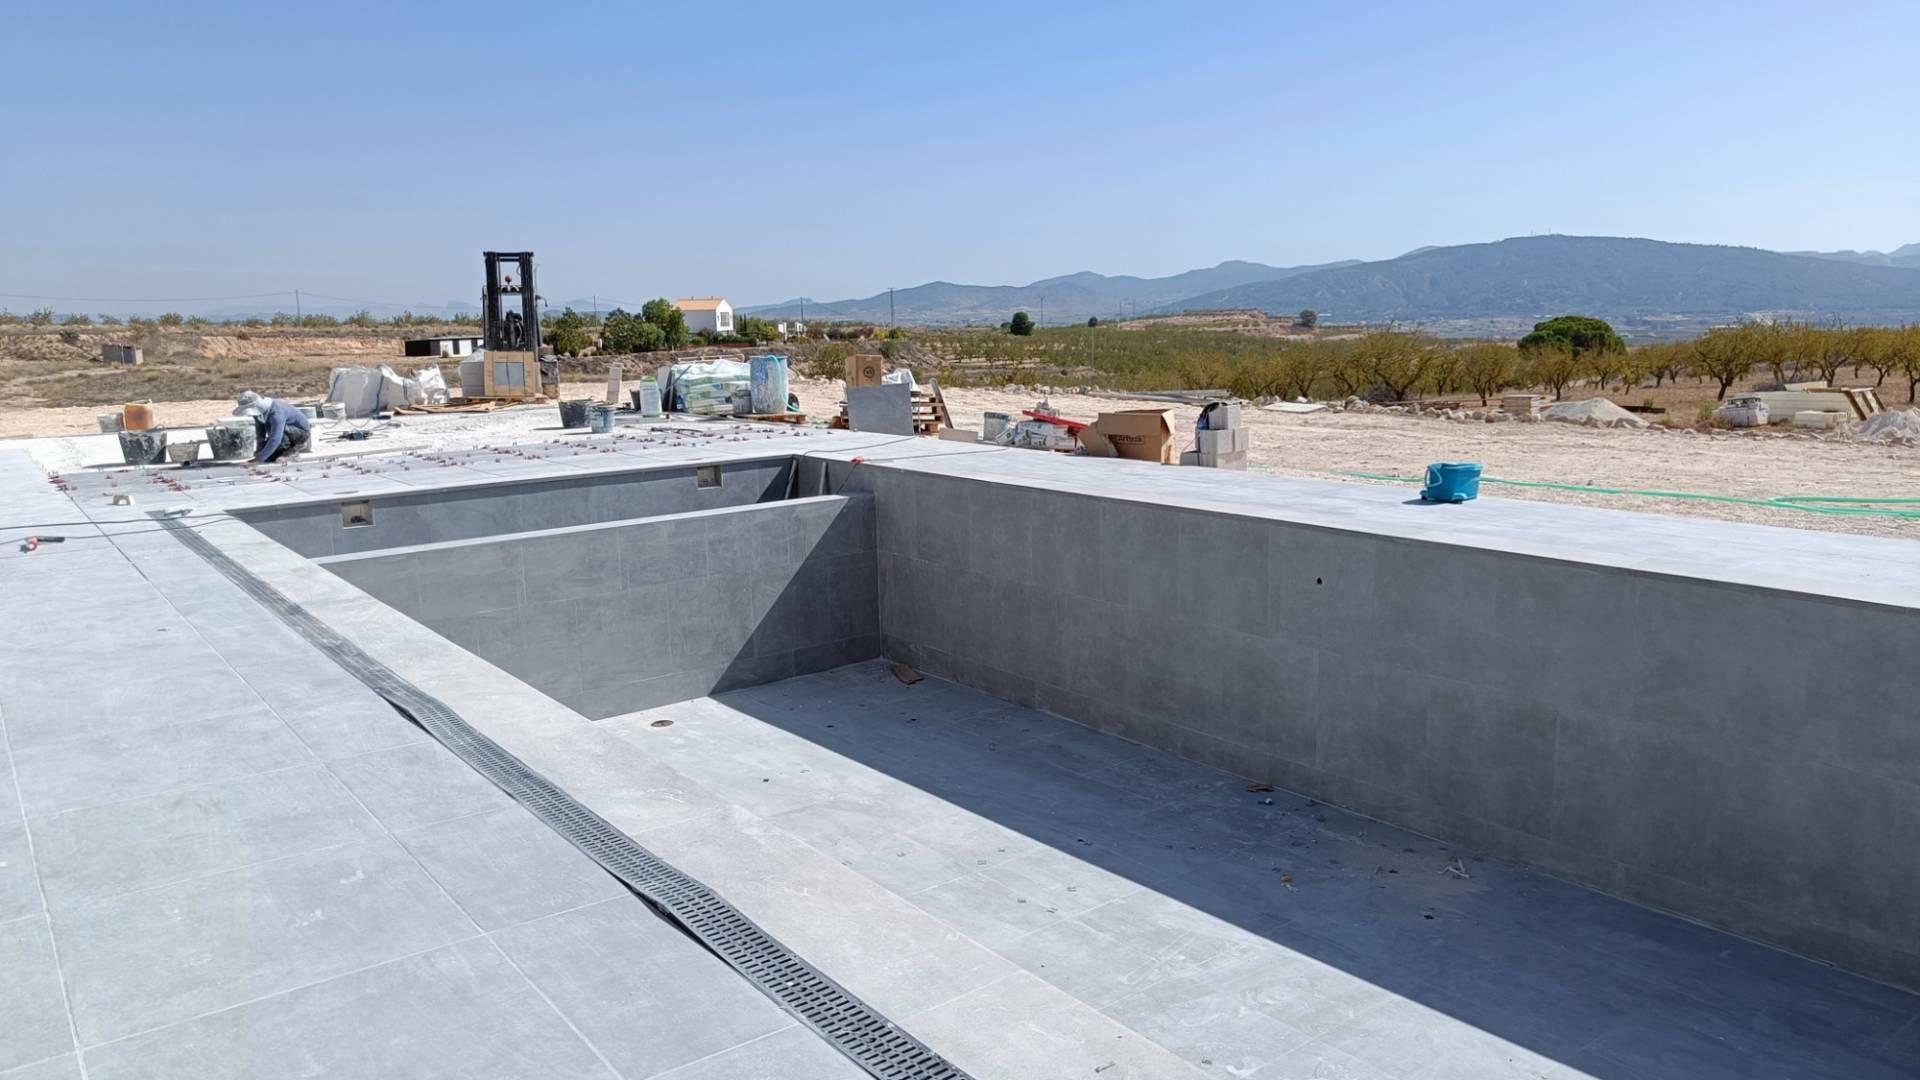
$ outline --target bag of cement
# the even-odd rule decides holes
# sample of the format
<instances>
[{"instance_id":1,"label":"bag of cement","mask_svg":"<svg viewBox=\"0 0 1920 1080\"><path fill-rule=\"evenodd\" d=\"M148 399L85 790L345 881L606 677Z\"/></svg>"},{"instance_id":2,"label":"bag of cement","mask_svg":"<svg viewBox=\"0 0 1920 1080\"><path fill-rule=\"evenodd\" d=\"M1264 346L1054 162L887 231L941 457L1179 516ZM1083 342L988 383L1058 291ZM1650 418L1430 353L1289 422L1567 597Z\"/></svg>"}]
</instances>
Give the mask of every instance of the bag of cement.
<instances>
[{"instance_id":1,"label":"bag of cement","mask_svg":"<svg viewBox=\"0 0 1920 1080\"><path fill-rule=\"evenodd\" d=\"M884 374L881 380L883 384L893 384L904 383L911 388L918 388L913 373L908 369L901 368Z\"/></svg>"},{"instance_id":2,"label":"bag of cement","mask_svg":"<svg viewBox=\"0 0 1920 1080\"><path fill-rule=\"evenodd\" d=\"M420 394L419 383L415 380L401 377L388 366L382 365L378 368L379 386L379 406L383 411L422 403L424 399Z\"/></svg>"},{"instance_id":3,"label":"bag of cement","mask_svg":"<svg viewBox=\"0 0 1920 1080\"><path fill-rule=\"evenodd\" d=\"M325 401L340 403L347 418L362 418L370 416L379 411L381 385L378 373L367 367L333 368Z\"/></svg>"},{"instance_id":4,"label":"bag of cement","mask_svg":"<svg viewBox=\"0 0 1920 1080\"><path fill-rule=\"evenodd\" d=\"M417 369L414 376L420 395L419 404L444 405L450 400L447 385L440 368L436 365Z\"/></svg>"}]
</instances>

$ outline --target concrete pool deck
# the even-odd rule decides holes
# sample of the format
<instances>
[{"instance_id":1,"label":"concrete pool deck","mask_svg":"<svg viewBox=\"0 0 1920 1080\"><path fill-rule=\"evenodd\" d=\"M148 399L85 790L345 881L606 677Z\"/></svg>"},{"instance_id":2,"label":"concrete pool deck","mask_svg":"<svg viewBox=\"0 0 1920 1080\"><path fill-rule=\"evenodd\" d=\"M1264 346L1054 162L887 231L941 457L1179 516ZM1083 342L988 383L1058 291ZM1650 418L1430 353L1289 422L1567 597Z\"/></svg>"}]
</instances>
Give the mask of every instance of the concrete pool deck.
<instances>
[{"instance_id":1,"label":"concrete pool deck","mask_svg":"<svg viewBox=\"0 0 1920 1080\"><path fill-rule=\"evenodd\" d=\"M1247 781L935 678L905 687L875 662L591 722L247 527L213 517L198 532L661 856L704 880L805 957L975 1077L1501 1077L1909 1076L1920 1074L1920 998L1287 793L1247 791ZM858 1071L149 520L149 509L229 507L577 471L766 455L772 438L524 461L473 455L423 478L384 462L373 474L300 466L294 481L194 482L182 492L139 481L134 508L109 508L95 476L69 499L18 455L0 454L0 533L88 516L66 544L0 552L0 608L15 641L0 657L0 730L7 748L0 815L0 1078L247 1077L271 1075L692 1078L855 1077ZM1869 545L1869 563L1834 574L1883 601L1915 580L1903 550ZM1787 576L1805 572L1753 530L1724 534ZM1176 476L1167 498L1227 498L1217 478ZM875 440L841 436L807 443L840 458L880 450ZM1299 512L1339 516L1338 500L1302 482ZM1595 540L1619 559L1672 559L1612 536ZM1554 507L1534 507L1524 543L1549 543ZM1346 513L1392 515L1364 497Z\"/></svg>"}]
</instances>

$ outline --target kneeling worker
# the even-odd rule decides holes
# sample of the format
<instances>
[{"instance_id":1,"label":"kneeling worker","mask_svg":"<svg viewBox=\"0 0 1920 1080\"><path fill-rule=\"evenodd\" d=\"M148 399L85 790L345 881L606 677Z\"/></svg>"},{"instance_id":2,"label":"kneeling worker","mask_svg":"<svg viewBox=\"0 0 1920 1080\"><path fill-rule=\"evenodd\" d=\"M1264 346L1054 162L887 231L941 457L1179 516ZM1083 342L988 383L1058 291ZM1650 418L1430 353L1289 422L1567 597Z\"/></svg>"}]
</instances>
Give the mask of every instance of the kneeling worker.
<instances>
[{"instance_id":1,"label":"kneeling worker","mask_svg":"<svg viewBox=\"0 0 1920 1080\"><path fill-rule=\"evenodd\" d=\"M254 460L259 463L271 462L306 449L310 440L309 421L303 413L282 401L248 391L239 396L235 415L248 415L254 418L258 449Z\"/></svg>"}]
</instances>

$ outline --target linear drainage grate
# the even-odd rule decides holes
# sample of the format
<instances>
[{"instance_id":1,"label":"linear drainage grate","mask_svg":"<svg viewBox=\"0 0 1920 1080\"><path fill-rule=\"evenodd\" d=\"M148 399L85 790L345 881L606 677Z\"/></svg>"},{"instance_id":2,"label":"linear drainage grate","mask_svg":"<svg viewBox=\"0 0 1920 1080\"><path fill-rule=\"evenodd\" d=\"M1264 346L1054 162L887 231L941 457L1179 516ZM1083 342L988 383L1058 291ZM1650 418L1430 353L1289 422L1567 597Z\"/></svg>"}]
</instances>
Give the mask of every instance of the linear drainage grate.
<instances>
[{"instance_id":1,"label":"linear drainage grate","mask_svg":"<svg viewBox=\"0 0 1920 1080\"><path fill-rule=\"evenodd\" d=\"M798 956L705 885L662 860L525 765L446 706L385 666L190 529L166 518L159 519L177 539L470 765L613 874L653 909L683 929L872 1076L886 1080L969 1080L967 1075Z\"/></svg>"}]
</instances>

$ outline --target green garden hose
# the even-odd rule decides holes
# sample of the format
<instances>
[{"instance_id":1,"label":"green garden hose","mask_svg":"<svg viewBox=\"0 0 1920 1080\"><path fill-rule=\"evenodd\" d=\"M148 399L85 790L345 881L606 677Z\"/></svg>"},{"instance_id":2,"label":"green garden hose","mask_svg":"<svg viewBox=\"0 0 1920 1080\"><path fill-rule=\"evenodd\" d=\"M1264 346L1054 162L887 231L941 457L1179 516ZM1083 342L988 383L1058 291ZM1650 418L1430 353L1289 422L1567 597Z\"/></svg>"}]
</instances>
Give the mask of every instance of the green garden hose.
<instances>
[{"instance_id":1,"label":"green garden hose","mask_svg":"<svg viewBox=\"0 0 1920 1080\"><path fill-rule=\"evenodd\" d=\"M1554 482L1501 479L1482 475L1481 483L1523 487L1552 489L1591 494L1708 501L1835 515L1862 515L1906 519L1920 519L1920 498L1889 498L1830 496L1785 496L1763 499L1688 492L1628 489ZM1334 475L1377 481L1401 483L1423 483L1425 478L1334 470Z\"/></svg>"}]
</instances>

